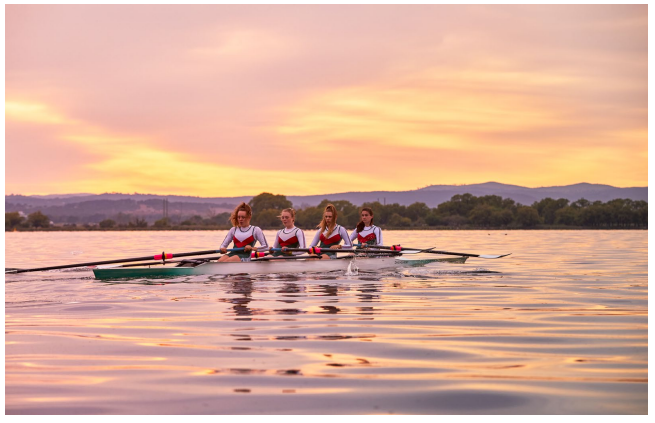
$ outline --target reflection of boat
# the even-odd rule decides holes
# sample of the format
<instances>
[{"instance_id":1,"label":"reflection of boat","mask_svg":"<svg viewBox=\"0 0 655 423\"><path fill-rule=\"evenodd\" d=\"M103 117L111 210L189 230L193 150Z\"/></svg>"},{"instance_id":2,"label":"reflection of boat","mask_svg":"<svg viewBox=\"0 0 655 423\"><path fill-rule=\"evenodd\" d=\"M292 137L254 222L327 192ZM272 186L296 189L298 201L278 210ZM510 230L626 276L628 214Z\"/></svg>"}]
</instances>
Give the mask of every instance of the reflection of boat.
<instances>
[{"instance_id":1,"label":"reflection of boat","mask_svg":"<svg viewBox=\"0 0 655 423\"><path fill-rule=\"evenodd\" d=\"M102 268L93 269L94 274L97 279L139 278L154 278L199 275L265 274L318 272L346 271L352 263L359 271L374 271L389 268L422 266L434 262L462 263L466 261L466 257L430 259L410 259L391 257L358 257L353 261L349 256L332 260L302 259L304 258L292 259L257 260L249 262L216 262L192 263L192 267L188 267L182 263L154 267L150 266Z\"/></svg>"}]
</instances>

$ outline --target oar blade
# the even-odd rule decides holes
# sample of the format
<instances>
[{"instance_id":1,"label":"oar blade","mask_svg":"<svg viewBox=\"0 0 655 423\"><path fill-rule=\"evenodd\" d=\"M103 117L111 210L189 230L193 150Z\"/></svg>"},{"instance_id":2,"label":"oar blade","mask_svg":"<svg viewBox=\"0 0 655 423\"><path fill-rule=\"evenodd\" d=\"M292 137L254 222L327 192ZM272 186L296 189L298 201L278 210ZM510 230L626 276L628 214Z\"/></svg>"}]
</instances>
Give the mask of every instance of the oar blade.
<instances>
[{"instance_id":1,"label":"oar blade","mask_svg":"<svg viewBox=\"0 0 655 423\"><path fill-rule=\"evenodd\" d=\"M509 254L497 255L480 255L477 257L481 258L490 259L495 259L505 257L511 255L511 253L507 253Z\"/></svg>"}]
</instances>

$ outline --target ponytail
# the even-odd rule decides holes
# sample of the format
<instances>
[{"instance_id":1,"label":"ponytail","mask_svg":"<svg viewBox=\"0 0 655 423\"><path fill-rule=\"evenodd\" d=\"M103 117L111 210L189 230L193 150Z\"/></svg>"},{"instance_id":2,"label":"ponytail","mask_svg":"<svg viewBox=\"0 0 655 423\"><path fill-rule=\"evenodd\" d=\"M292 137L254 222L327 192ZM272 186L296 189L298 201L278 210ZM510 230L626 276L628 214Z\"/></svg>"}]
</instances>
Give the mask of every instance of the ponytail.
<instances>
[{"instance_id":1,"label":"ponytail","mask_svg":"<svg viewBox=\"0 0 655 423\"><path fill-rule=\"evenodd\" d=\"M321 233L325 231L327 226L325 219L325 212L332 212L332 220L331 224L328 228L329 230L327 234L328 239L336 227L337 211L334 205L328 204L324 210L323 217L319 225L320 229L321 229Z\"/></svg>"}]
</instances>

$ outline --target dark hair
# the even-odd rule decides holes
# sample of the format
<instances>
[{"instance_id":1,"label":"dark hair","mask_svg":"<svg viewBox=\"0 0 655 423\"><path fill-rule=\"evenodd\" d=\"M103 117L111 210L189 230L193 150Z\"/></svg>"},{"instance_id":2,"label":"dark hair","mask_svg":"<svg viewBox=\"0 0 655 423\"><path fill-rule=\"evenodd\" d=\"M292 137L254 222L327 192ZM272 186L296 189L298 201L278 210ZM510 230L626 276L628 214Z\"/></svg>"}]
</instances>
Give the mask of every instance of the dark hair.
<instances>
[{"instance_id":1,"label":"dark hair","mask_svg":"<svg viewBox=\"0 0 655 423\"><path fill-rule=\"evenodd\" d=\"M358 233L362 231L364 229L365 225L365 224L361 219L359 223L358 223L356 228ZM361 216L361 212L365 211L367 212L373 217L373 214L374 216L372 209L368 207L365 207L360 210L360 214ZM373 218L371 219L371 224L373 224Z\"/></svg>"}]
</instances>

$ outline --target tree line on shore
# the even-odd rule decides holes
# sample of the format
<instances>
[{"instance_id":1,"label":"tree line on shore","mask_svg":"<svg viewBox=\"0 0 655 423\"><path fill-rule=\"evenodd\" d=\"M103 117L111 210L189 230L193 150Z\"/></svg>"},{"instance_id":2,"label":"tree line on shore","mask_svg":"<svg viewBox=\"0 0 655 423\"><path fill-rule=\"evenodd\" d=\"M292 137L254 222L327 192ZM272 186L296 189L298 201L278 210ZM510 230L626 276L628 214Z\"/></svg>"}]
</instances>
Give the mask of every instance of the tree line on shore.
<instances>
[{"instance_id":1,"label":"tree line on shore","mask_svg":"<svg viewBox=\"0 0 655 423\"><path fill-rule=\"evenodd\" d=\"M374 224L388 228L406 229L419 228L452 228L465 229L488 228L518 229L548 227L601 228L644 228L648 226L648 203L644 201L635 201L628 199L615 199L604 203L600 201L592 202L582 199L572 202L563 198L558 199L546 198L535 202L530 206L522 205L509 198L491 195L477 197L470 194L458 195L432 209L424 203L417 202L407 206L396 204L382 204L378 202L368 202L358 206L344 200L331 201L327 198L316 206L309 206L296 210L296 226L305 229L314 229L321 220L324 207L331 202L338 210L338 223L351 230L359 221L359 212L362 207L370 207L374 212ZM143 219L120 214L114 219L105 219L97 225L84 225L66 224L58 229L80 230L95 229L109 230L116 229L223 229L231 226L229 222L230 213L221 213L207 218L197 215L185 218L178 216L166 217L158 220L151 226ZM282 209L291 208L293 204L283 195L263 193L252 198L249 203L253 210L252 224L267 229L281 228L279 216ZM50 219L38 211L25 217L16 212L5 213L6 220L5 231L20 230L46 229L51 227Z\"/></svg>"}]
</instances>

